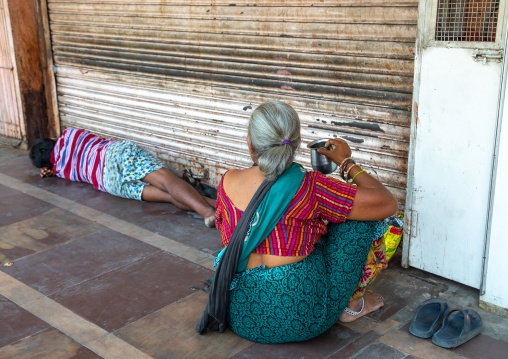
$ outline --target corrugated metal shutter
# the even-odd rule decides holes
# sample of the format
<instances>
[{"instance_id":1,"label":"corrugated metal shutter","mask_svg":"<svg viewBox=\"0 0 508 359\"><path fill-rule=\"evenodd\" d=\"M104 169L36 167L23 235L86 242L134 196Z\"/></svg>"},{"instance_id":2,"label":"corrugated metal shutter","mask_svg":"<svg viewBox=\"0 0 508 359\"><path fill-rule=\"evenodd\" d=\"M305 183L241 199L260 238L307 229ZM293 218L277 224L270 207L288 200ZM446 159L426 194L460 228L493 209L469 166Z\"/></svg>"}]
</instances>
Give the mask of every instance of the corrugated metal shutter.
<instances>
[{"instance_id":1,"label":"corrugated metal shutter","mask_svg":"<svg viewBox=\"0 0 508 359\"><path fill-rule=\"evenodd\" d=\"M309 157L305 144L316 138L341 137L350 141L356 159L392 188L402 204L405 194L417 11L418 1L373 0L369 1L238 1L234 2L174 1L50 0L48 4L56 74L60 116L63 127L76 126L87 128L104 135L133 140L154 151L177 169L190 166L196 172L207 172L213 185L226 169L251 165L245 141L246 126L250 113L260 102L276 99L286 101L294 106L302 118L304 144L297 161L309 166Z\"/></svg>"}]
</instances>

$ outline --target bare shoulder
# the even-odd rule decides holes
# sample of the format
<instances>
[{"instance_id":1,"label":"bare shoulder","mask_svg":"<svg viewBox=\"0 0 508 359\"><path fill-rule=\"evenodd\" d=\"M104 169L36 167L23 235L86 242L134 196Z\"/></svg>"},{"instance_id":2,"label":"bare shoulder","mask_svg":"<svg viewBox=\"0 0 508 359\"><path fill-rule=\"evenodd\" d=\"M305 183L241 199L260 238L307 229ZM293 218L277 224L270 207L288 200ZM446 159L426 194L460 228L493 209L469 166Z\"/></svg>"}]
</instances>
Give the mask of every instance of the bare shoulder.
<instances>
[{"instance_id":1,"label":"bare shoulder","mask_svg":"<svg viewBox=\"0 0 508 359\"><path fill-rule=\"evenodd\" d=\"M233 201L236 206L242 210L244 210L255 192L264 179L264 177L257 167L253 167L245 169L237 169L228 171L223 178L223 187L229 198Z\"/></svg>"},{"instance_id":2,"label":"bare shoulder","mask_svg":"<svg viewBox=\"0 0 508 359\"><path fill-rule=\"evenodd\" d=\"M233 170L229 170L224 174L223 179L223 185L224 187L228 187L235 184L238 180L239 176L240 178L243 170L237 169L231 169Z\"/></svg>"},{"instance_id":3,"label":"bare shoulder","mask_svg":"<svg viewBox=\"0 0 508 359\"><path fill-rule=\"evenodd\" d=\"M238 185L244 185L250 182L257 177L257 169L252 167L251 168L239 169L233 169L228 171L224 176L223 183L225 187L234 187Z\"/></svg>"},{"instance_id":4,"label":"bare shoulder","mask_svg":"<svg viewBox=\"0 0 508 359\"><path fill-rule=\"evenodd\" d=\"M224 175L224 180L231 180L235 178L240 175L245 170L243 169L230 169L232 170L228 170Z\"/></svg>"}]
</instances>

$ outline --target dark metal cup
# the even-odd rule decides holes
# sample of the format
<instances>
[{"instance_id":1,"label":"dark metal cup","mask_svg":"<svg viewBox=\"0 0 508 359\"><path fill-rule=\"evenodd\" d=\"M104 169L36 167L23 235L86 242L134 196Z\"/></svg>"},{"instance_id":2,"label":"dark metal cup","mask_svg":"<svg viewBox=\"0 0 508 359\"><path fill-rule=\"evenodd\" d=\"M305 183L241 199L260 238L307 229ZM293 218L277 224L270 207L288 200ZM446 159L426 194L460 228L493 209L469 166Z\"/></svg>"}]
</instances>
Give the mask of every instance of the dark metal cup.
<instances>
[{"instance_id":1,"label":"dark metal cup","mask_svg":"<svg viewBox=\"0 0 508 359\"><path fill-rule=\"evenodd\" d=\"M309 143L307 146L310 150L312 169L320 172L324 174L329 174L333 172L337 168L336 164L325 156L321 154L316 150L319 148L323 148L328 140L329 139L319 139Z\"/></svg>"}]
</instances>

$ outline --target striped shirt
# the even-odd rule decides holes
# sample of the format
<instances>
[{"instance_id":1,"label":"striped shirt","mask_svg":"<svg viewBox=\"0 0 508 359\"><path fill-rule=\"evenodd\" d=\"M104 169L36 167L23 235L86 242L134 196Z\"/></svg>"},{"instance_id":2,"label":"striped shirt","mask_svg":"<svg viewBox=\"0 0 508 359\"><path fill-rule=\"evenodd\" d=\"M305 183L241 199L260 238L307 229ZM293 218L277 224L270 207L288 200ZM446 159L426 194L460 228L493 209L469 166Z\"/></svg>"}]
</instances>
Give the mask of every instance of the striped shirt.
<instances>
[{"instance_id":1,"label":"striped shirt","mask_svg":"<svg viewBox=\"0 0 508 359\"><path fill-rule=\"evenodd\" d=\"M342 182L338 180L324 175L317 171L306 173L301 185L286 211L279 222L271 233L257 248L254 253L282 256L301 256L310 254L314 249L315 245L322 235L327 233L326 221L336 223L343 223L351 211L356 191L355 185ZM233 203L225 193L223 185L224 175L218 185L218 196L216 204L216 227L221 231L221 239L223 246L227 246L235 227L243 214Z\"/></svg>"},{"instance_id":2,"label":"striped shirt","mask_svg":"<svg viewBox=\"0 0 508 359\"><path fill-rule=\"evenodd\" d=\"M55 146L52 153L51 161L56 176L70 180L80 182L86 182L91 184L97 189L105 192L103 184L103 172L106 152L108 147L116 141L102 138L83 129L67 128L56 142Z\"/></svg>"}]
</instances>

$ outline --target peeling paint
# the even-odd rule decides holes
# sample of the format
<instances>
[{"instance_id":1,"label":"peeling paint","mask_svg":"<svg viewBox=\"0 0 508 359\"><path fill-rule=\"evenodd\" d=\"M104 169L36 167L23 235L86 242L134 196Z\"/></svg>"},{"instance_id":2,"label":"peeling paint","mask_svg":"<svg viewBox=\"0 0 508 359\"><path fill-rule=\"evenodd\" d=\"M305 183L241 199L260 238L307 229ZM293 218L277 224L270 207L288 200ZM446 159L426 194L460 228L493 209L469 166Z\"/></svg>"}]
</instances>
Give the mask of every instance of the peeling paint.
<instances>
[{"instance_id":1,"label":"peeling paint","mask_svg":"<svg viewBox=\"0 0 508 359\"><path fill-rule=\"evenodd\" d=\"M331 123L334 125L339 126L343 126L357 128L362 129L379 132L385 132L378 124L362 122L358 122L354 121L350 123L346 122L342 122L332 121Z\"/></svg>"},{"instance_id":2,"label":"peeling paint","mask_svg":"<svg viewBox=\"0 0 508 359\"><path fill-rule=\"evenodd\" d=\"M311 125L307 126L310 128L314 128L331 132L336 131L335 129L327 127L315 125ZM375 135L367 133L363 133L362 136L366 137L375 138L380 138L376 135ZM357 133L351 130L350 131L342 130L341 131L337 131L337 132L346 133L354 135L357 134Z\"/></svg>"},{"instance_id":3,"label":"peeling paint","mask_svg":"<svg viewBox=\"0 0 508 359\"><path fill-rule=\"evenodd\" d=\"M289 71L285 70L279 70L275 73L282 75L291 75L291 73Z\"/></svg>"},{"instance_id":4,"label":"peeling paint","mask_svg":"<svg viewBox=\"0 0 508 359\"><path fill-rule=\"evenodd\" d=\"M349 136L342 136L340 137L346 140L350 141L354 143L362 143L365 141L362 139Z\"/></svg>"}]
</instances>

